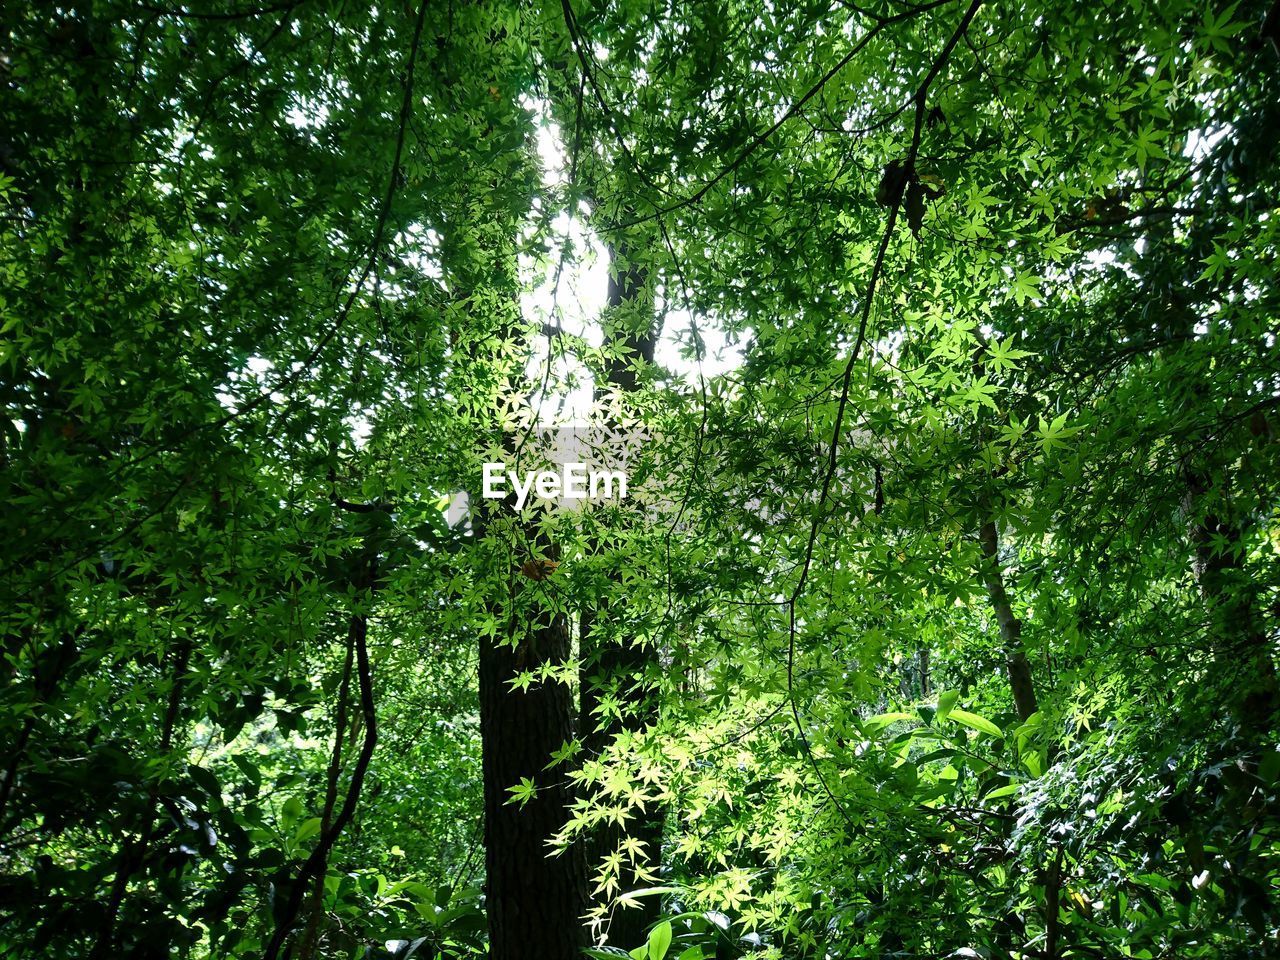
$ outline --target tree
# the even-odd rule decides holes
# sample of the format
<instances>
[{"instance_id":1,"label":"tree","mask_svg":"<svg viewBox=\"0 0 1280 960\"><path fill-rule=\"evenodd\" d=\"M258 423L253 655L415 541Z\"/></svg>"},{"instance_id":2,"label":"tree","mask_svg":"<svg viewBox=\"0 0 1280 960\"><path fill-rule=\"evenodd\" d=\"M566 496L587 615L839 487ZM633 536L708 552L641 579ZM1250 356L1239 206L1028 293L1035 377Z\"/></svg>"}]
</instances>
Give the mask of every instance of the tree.
<instances>
[{"instance_id":1,"label":"tree","mask_svg":"<svg viewBox=\"0 0 1280 960\"><path fill-rule=\"evenodd\" d=\"M625 3L88 2L65 8L11 3L0 14L0 484L4 484L0 720L0 957L571 958L623 950L643 957L1258 957L1277 953L1279 504L1275 17L1268 3L993 4L983 0ZM480 499L482 462L541 465L540 421L579 404L593 421L639 437L627 499L570 509Z\"/></svg>"}]
</instances>

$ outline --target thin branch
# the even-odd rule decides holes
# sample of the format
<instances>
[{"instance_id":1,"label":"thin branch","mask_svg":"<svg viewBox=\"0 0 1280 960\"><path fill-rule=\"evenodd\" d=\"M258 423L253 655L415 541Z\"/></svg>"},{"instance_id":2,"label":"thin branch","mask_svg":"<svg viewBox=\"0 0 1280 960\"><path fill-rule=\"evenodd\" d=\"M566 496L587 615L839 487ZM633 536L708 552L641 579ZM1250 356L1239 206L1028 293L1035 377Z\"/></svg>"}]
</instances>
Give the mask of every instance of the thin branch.
<instances>
[{"instance_id":1,"label":"thin branch","mask_svg":"<svg viewBox=\"0 0 1280 960\"><path fill-rule=\"evenodd\" d=\"M799 577L787 601L789 613L787 671L787 688L793 719L805 750L822 786L845 821L852 827L854 822L832 791L819 769L801 719L794 692L794 672L796 648L796 605L808 581L814 550L837 467L840 438L850 394L853 373L864 345L876 291L883 271L889 245L893 237L905 191L898 191L890 207L888 220L879 246L862 306L857 335L844 371L826 469L819 499L816 505ZM909 177L918 154L923 131L929 90L946 64L953 49L967 30L984 0L973 0L959 24L915 92L915 119L911 144L902 167Z\"/></svg>"},{"instance_id":2,"label":"thin branch","mask_svg":"<svg viewBox=\"0 0 1280 960\"><path fill-rule=\"evenodd\" d=\"M354 647L364 733L360 751L356 759L342 808L327 831L323 831L317 844L301 868L263 956L263 960L276 960L283 945L295 925L310 883L322 877L328 865L329 855L338 838L353 818L378 738L376 713L367 641L368 616L364 611L358 609L352 612L349 631L349 643ZM377 555L369 558L366 582L361 585L370 597L377 580ZM335 740L335 748L340 748L340 741Z\"/></svg>"},{"instance_id":3,"label":"thin branch","mask_svg":"<svg viewBox=\"0 0 1280 960\"><path fill-rule=\"evenodd\" d=\"M932 0L926 3L877 20L876 24L833 66L824 74L769 127L754 137L729 164L690 195L652 213L619 225L623 229L663 217L670 213L698 204L717 184L736 171L783 126L803 110L805 106L869 44L883 30L891 24L908 20L926 11L951 3L955 0ZM948 44L947 55L955 41ZM932 74L927 82L932 83Z\"/></svg>"}]
</instances>

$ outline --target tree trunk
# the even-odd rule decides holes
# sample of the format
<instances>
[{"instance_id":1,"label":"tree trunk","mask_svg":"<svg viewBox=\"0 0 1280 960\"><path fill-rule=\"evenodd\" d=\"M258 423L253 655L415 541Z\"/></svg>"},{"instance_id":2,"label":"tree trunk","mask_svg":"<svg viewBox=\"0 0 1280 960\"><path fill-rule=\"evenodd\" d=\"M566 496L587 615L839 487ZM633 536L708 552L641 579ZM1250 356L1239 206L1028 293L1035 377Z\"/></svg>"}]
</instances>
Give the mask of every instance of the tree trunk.
<instances>
[{"instance_id":1,"label":"tree trunk","mask_svg":"<svg viewBox=\"0 0 1280 960\"><path fill-rule=\"evenodd\" d=\"M575 692L564 681L537 679L527 684L516 683L522 674L567 664L572 650L567 616L527 591L540 591L551 570L532 555L517 557L511 546L497 543L485 563L507 566L506 597L492 597L487 608L500 628L482 633L479 650L479 686L486 877L484 889L489 935L489 960L579 960L587 940L583 919L586 907L586 869L580 844L558 851L551 844L566 824L574 793L562 766L553 766L553 755L574 739ZM497 523L515 525L516 541L538 547L547 561L559 558L536 522L521 521L514 511L514 495L503 501L485 501L473 515L473 536L482 542ZM514 457L517 439L507 432L502 443L508 457ZM527 797L512 790L531 789Z\"/></svg>"},{"instance_id":2,"label":"tree trunk","mask_svg":"<svg viewBox=\"0 0 1280 960\"><path fill-rule=\"evenodd\" d=\"M574 739L574 691L563 681L537 679L528 684L515 683L522 674L568 663L571 647L567 616L525 592L542 590L543 568L533 557L518 558L509 546L496 543L484 563L505 565L508 571L506 597L492 597L487 606L496 622L506 627L482 632L479 650L479 687L486 875L485 892L490 960L579 960L587 939L583 922L586 905L586 870L580 843L558 852L550 843L566 824L574 792L562 767L553 765L553 755ZM541 546L547 559L557 559L557 553L535 523L524 523L514 514L514 495L502 502L485 501L473 515L473 535L479 545L497 522L517 525L520 542ZM509 456L514 452L514 438L508 433L503 442ZM532 793L521 800L512 789L532 786Z\"/></svg>"},{"instance_id":3,"label":"tree trunk","mask_svg":"<svg viewBox=\"0 0 1280 960\"><path fill-rule=\"evenodd\" d=\"M585 907L584 872L579 849L573 848L556 855L547 842L564 826L572 792L560 768L546 769L554 752L572 739L572 690L561 682L538 682L523 690L510 684L518 675L546 663L562 664L569 656L569 633L564 616L546 613L526 623L511 621L512 647L502 636L488 635L481 641L479 671L480 715L483 757L486 863L486 898L490 936L489 955L492 960L579 960L585 940L582 916ZM512 803L510 788L532 781L537 791L525 804Z\"/></svg>"},{"instance_id":4,"label":"tree trunk","mask_svg":"<svg viewBox=\"0 0 1280 960\"><path fill-rule=\"evenodd\" d=\"M1197 471L1189 470L1183 502L1184 515L1192 518L1187 532L1193 549L1192 569L1208 614L1215 660L1240 672L1243 682L1242 695L1235 702L1234 710L1239 720L1248 728L1266 725L1280 705L1280 689L1265 630L1260 623L1257 608L1258 590L1242 568L1240 548L1243 532L1240 526L1211 513L1196 519L1198 507L1210 490L1209 479Z\"/></svg>"},{"instance_id":5,"label":"tree trunk","mask_svg":"<svg viewBox=\"0 0 1280 960\"><path fill-rule=\"evenodd\" d=\"M472 491L472 538L480 554L477 577L501 564L508 570L506 595L489 597L487 608L500 627L481 632L478 661L486 876L484 888L491 960L580 960L586 939L583 917L586 906L586 872L580 843L558 851L550 843L566 824L574 794L563 766L551 766L554 754L574 739L575 697L570 685L556 680L537 680L526 686L513 683L524 673L567 663L571 650L567 617L526 593L543 588L528 564L522 564L509 545L484 543L497 523L518 525L513 496L502 502L479 500ZM453 343L494 393L476 392L470 398L478 422L491 418L498 384L506 380L505 359L528 351L517 294L521 290L515 240L520 226L508 210L493 210L484 228L503 238L477 265L484 268L459 282L458 297L477 308L465 340L453 334ZM514 529L520 543L541 543L547 557L555 556L535 524ZM510 458L517 440L508 430L501 443ZM529 786L533 792L522 802L511 789ZM503 185L489 182L487 193L501 197ZM471 300L473 291L493 292L498 306L483 295ZM474 336L482 330L492 341Z\"/></svg>"},{"instance_id":6,"label":"tree trunk","mask_svg":"<svg viewBox=\"0 0 1280 960\"><path fill-rule=\"evenodd\" d=\"M626 730L639 731L658 718L655 694L641 684L653 657L653 650L618 640L593 643L592 636L598 618L607 620L609 609L602 603L596 611L584 610L582 618L581 715L580 725L585 755L591 758L601 753L616 733ZM663 823L662 811L651 806L623 826L611 821L600 825L585 839L584 850L588 872L594 871L606 856L617 851L625 838L639 840L654 869L660 864ZM658 920L660 903L657 897L644 897L636 901L636 906L616 910L607 922L607 940L610 945L631 949L644 943L648 928ZM621 721L610 721L593 715L602 695L615 684L623 715Z\"/></svg>"},{"instance_id":7,"label":"tree trunk","mask_svg":"<svg viewBox=\"0 0 1280 960\"><path fill-rule=\"evenodd\" d=\"M656 695L643 683L656 654L652 647L640 647L624 636L605 639L601 637L611 614L606 598L598 598L595 607L585 604L581 614L580 651L580 731L586 757L598 756L618 732L641 730L658 718ZM635 362L653 362L656 336L646 270L636 264L624 263L630 252L624 244L610 246L611 268L603 335L604 346L621 343L629 349L624 356L609 359L603 386L596 389L597 400L610 391L632 393L639 387ZM591 872L628 837L640 841L653 866L660 864L663 818L661 810L650 808L623 826L611 822L598 826L584 843L587 870ZM629 949L644 943L648 928L658 920L660 903L656 896L638 899L637 906L616 910L609 920L606 931L608 944ZM594 715L603 695L612 690L622 706L621 722Z\"/></svg>"},{"instance_id":8,"label":"tree trunk","mask_svg":"<svg viewBox=\"0 0 1280 960\"><path fill-rule=\"evenodd\" d=\"M981 570L981 577L997 620L1008 677L1017 715L1024 722L1039 709L1031 675L1030 665L1022 648L1022 623L1014 616L1005 586L1003 571L999 556L1000 548L999 536L993 513L989 512L983 519L979 532L979 540L983 558ZM979 346L973 353L972 369L976 379L987 376L982 352L989 347L985 337L978 336Z\"/></svg>"},{"instance_id":9,"label":"tree trunk","mask_svg":"<svg viewBox=\"0 0 1280 960\"><path fill-rule=\"evenodd\" d=\"M983 558L982 578L996 617L1005 658L1006 669L1017 715L1021 721L1026 722L1038 709L1029 663L1021 646L1021 621L1014 616L1005 586L1002 568L999 557L999 538L994 518L985 521L980 527L979 536ZM1002 926L997 935L998 942L1009 950L1016 939L1026 941L1026 927L1022 917L1016 909L1010 909L1002 919ZM1012 877L1018 869L1016 863L1009 863L1007 867ZM1046 908L1046 928L1053 922ZM1007 831L1010 825L1007 821L1002 827Z\"/></svg>"},{"instance_id":10,"label":"tree trunk","mask_svg":"<svg viewBox=\"0 0 1280 960\"><path fill-rule=\"evenodd\" d=\"M999 558L999 541L994 519L989 519L981 525L980 540L984 560L982 575L999 628L1008 676L1017 714L1023 723L1039 709L1029 664L1021 645L1021 621L1014 616L1006 590Z\"/></svg>"}]
</instances>

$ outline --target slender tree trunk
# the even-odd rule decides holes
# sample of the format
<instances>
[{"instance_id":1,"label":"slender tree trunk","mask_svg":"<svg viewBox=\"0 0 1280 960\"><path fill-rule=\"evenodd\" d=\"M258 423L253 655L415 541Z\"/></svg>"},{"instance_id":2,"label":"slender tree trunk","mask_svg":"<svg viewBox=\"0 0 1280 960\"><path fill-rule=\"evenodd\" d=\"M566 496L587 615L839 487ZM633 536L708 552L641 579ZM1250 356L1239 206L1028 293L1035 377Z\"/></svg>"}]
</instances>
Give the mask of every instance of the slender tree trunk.
<instances>
[{"instance_id":1,"label":"slender tree trunk","mask_svg":"<svg viewBox=\"0 0 1280 960\"><path fill-rule=\"evenodd\" d=\"M1061 889L1062 885L1063 847L1057 846L1053 862L1045 873L1045 960L1058 960L1059 954Z\"/></svg>"},{"instance_id":2,"label":"slender tree trunk","mask_svg":"<svg viewBox=\"0 0 1280 960\"><path fill-rule=\"evenodd\" d=\"M628 730L638 732L657 718L656 696L642 684L654 652L620 640L598 641L593 639L597 618L607 619L611 612L603 604L595 611L584 611L582 619L583 647L581 690L581 718L582 740L587 757L597 756L617 733ZM624 826L611 821L600 825L587 837L584 850L588 872L596 870L605 856L616 852L627 837L641 842L652 871L659 866L663 831L663 815L660 809L650 806L645 813L639 813ZM654 896L636 900L637 906L615 911L608 921L607 938L610 945L631 949L643 943L648 929L658 918L660 903ZM623 716L622 720L610 722L594 714L603 693L615 685ZM624 871L628 870L629 860L624 857ZM624 889L629 878L624 872Z\"/></svg>"},{"instance_id":3,"label":"slender tree trunk","mask_svg":"<svg viewBox=\"0 0 1280 960\"><path fill-rule=\"evenodd\" d=\"M94 945L89 954L90 960L107 957L114 953L119 936L118 921L129 886L135 875L145 867L156 828L157 787L153 785L149 790L146 816L138 836L125 841L121 848L113 881L102 922ZM161 757L166 757L171 749L185 687L185 676L192 649L192 640L184 639L174 651L170 692L158 752Z\"/></svg>"},{"instance_id":4,"label":"slender tree trunk","mask_svg":"<svg viewBox=\"0 0 1280 960\"><path fill-rule=\"evenodd\" d=\"M1006 588L999 556L999 537L994 519L988 519L980 526L979 537L983 559L981 575L997 622L1004 654L1006 670L1017 715L1024 723L1038 708L1029 663L1021 647L1021 621L1014 616ZM1011 952L1016 938L1026 941L1026 926L1022 916L1013 908L1002 919L1002 926L997 931L997 941ZM1011 876L1018 870L1016 863L1006 863ZM1053 922L1045 908L1046 929Z\"/></svg>"},{"instance_id":5,"label":"slender tree trunk","mask_svg":"<svg viewBox=\"0 0 1280 960\"><path fill-rule=\"evenodd\" d=\"M360 702L360 719L363 725L362 741L352 771L343 805L330 824L321 833L316 845L303 864L295 881L289 886L287 897L263 954L264 960L276 960L284 949L286 958L292 953L286 942L294 930L310 886L327 871L330 855L337 840L353 819L377 742L378 732L372 672L367 643L368 616L365 612L358 609L352 613L349 624L348 643L354 652ZM359 592L371 596L376 591L378 582L379 544L370 545L366 539L364 563L365 567L356 582Z\"/></svg>"},{"instance_id":6,"label":"slender tree trunk","mask_svg":"<svg viewBox=\"0 0 1280 960\"><path fill-rule=\"evenodd\" d=\"M981 525L979 536L983 557L982 577L997 621L1005 658L1006 669L1017 715L1024 722L1039 709L1029 663L1023 650L1021 640L1022 622L1014 616L1005 585L999 558L999 539L994 519L989 519Z\"/></svg>"},{"instance_id":7,"label":"slender tree trunk","mask_svg":"<svg viewBox=\"0 0 1280 960\"><path fill-rule=\"evenodd\" d=\"M348 722L347 715L355 650L354 621L348 635L348 641L340 683L336 708L334 740L330 761L326 776L326 790L321 819L321 836L326 835L330 831L337 797L342 765L343 742L347 734ZM325 876L322 871L315 877L308 907L308 917L298 953L299 960L310 960L314 957L324 913L323 904L325 889Z\"/></svg>"},{"instance_id":8,"label":"slender tree trunk","mask_svg":"<svg viewBox=\"0 0 1280 960\"><path fill-rule=\"evenodd\" d=\"M982 556L981 577L998 624L1008 677L1017 715L1024 722L1039 709L1028 660L1022 648L1022 623L1013 613L1005 584L1003 570L1000 559L1000 542L994 514L988 510L979 529L979 539ZM987 375L982 353L988 346L986 339L979 334L979 347L973 354L972 370L976 379Z\"/></svg>"},{"instance_id":9,"label":"slender tree trunk","mask_svg":"<svg viewBox=\"0 0 1280 960\"><path fill-rule=\"evenodd\" d=\"M608 635L607 625L614 613L603 596L581 611L580 652L580 731L586 757L598 756L618 732L642 730L657 718L657 698L644 680L655 658L654 647L641 647L626 636ZM603 344L626 346L626 355L609 359L604 382L595 392L598 400L611 391L634 393L639 385L635 362L652 363L657 339L646 270L628 261L631 251L621 243L610 247L611 264ZM660 864L663 821L662 810L651 807L623 826L612 822L598 826L584 843L587 870L592 873L607 855L616 852L627 837L641 842L651 865ZM607 923L608 944L630 949L644 943L648 928L657 921L660 902L655 896L638 899L637 906L616 910ZM595 714L602 697L611 691L621 704L623 719L611 721ZM623 870L628 869L629 861L625 856Z\"/></svg>"}]
</instances>

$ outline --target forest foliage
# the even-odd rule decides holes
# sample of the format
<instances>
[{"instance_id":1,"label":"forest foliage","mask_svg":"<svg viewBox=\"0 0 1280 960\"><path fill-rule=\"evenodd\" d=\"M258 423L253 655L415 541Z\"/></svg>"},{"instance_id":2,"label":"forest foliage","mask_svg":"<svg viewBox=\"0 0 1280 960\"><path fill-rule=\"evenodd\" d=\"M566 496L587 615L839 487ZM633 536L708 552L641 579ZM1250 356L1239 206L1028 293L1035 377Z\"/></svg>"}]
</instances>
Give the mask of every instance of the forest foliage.
<instances>
[{"instance_id":1,"label":"forest foliage","mask_svg":"<svg viewBox=\"0 0 1280 960\"><path fill-rule=\"evenodd\" d=\"M780 3L491 0L91 0L15 2L0 10L0 473L4 553L0 592L0 957L277 958L788 958L1262 958L1279 954L1280 363L1276 256L1280 217L1280 12L1256 0L1041 4L1027 0L802 0ZM629 497L569 511L477 499L483 462L535 457L534 427L575 404L590 423L635 438Z\"/></svg>"}]
</instances>

